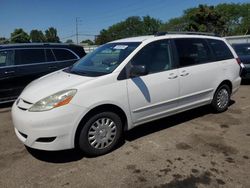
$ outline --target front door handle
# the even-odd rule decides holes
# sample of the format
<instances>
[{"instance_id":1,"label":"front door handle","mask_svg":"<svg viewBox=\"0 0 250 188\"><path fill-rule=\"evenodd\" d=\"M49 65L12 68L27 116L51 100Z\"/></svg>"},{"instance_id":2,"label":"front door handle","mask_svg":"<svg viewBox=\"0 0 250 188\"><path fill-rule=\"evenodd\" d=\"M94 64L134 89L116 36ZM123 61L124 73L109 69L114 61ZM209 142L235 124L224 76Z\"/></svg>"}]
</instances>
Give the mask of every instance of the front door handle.
<instances>
[{"instance_id":1,"label":"front door handle","mask_svg":"<svg viewBox=\"0 0 250 188\"><path fill-rule=\"evenodd\" d=\"M4 74L11 74L15 73L15 71L5 71Z\"/></svg>"},{"instance_id":2,"label":"front door handle","mask_svg":"<svg viewBox=\"0 0 250 188\"><path fill-rule=\"evenodd\" d=\"M182 77L187 76L190 74L184 70L184 71L181 72L180 76L184 76Z\"/></svg>"},{"instance_id":3,"label":"front door handle","mask_svg":"<svg viewBox=\"0 0 250 188\"><path fill-rule=\"evenodd\" d=\"M190 74L188 73L184 73L179 76L184 76L182 77L187 76Z\"/></svg>"}]
</instances>

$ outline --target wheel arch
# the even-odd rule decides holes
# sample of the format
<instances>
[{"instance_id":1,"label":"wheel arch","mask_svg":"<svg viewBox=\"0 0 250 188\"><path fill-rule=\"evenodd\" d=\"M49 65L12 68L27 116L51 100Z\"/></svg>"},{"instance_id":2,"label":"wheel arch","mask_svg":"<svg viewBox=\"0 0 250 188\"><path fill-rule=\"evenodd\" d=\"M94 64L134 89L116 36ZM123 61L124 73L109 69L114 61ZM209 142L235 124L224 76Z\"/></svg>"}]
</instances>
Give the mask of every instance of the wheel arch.
<instances>
[{"instance_id":1,"label":"wheel arch","mask_svg":"<svg viewBox=\"0 0 250 188\"><path fill-rule=\"evenodd\" d=\"M233 86L231 81L229 80L226 80L222 81L216 89L214 93L214 95L216 91L223 85L228 85L230 89L231 94L232 92Z\"/></svg>"},{"instance_id":2,"label":"wheel arch","mask_svg":"<svg viewBox=\"0 0 250 188\"><path fill-rule=\"evenodd\" d=\"M104 104L97 106L89 110L84 116L81 120L77 127L76 132L75 130L74 146L77 147L79 146L78 143L79 138L80 134L80 132L82 128L88 119L94 115L95 114L106 111L113 112L117 114L121 118L123 125L123 131L129 130L128 129L128 118L126 114L123 109L116 105L112 104Z\"/></svg>"}]
</instances>

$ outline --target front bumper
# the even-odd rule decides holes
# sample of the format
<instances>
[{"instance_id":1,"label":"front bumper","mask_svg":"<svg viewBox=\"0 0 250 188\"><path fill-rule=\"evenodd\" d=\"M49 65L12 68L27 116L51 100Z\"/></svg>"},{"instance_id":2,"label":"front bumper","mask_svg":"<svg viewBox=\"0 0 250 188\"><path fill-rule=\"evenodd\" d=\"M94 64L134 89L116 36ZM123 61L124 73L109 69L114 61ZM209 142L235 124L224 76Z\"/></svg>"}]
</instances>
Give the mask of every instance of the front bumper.
<instances>
[{"instance_id":1,"label":"front bumper","mask_svg":"<svg viewBox=\"0 0 250 188\"><path fill-rule=\"evenodd\" d=\"M70 104L65 106L42 112L30 112L27 110L20 109L15 102L12 107L12 118L16 134L20 141L24 143L26 146L37 149L46 150L61 150L74 148L74 142L75 132L78 125L84 113L88 110L82 107Z\"/></svg>"}]
</instances>

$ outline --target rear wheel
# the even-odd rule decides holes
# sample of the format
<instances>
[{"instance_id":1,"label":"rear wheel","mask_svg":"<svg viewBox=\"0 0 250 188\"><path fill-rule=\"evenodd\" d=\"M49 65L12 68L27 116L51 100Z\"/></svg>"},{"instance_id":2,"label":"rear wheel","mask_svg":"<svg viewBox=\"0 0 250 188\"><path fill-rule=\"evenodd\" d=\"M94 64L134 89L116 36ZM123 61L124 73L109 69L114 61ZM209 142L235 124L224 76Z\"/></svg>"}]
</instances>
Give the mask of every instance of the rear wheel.
<instances>
[{"instance_id":1,"label":"rear wheel","mask_svg":"<svg viewBox=\"0 0 250 188\"><path fill-rule=\"evenodd\" d=\"M120 140L122 133L122 125L121 118L116 114L112 112L102 112L100 113L95 115L90 118L89 119L85 124L82 129L80 133L79 140L79 146L82 151L88 155L92 156L96 156L105 154L114 149Z\"/></svg>"},{"instance_id":2,"label":"rear wheel","mask_svg":"<svg viewBox=\"0 0 250 188\"><path fill-rule=\"evenodd\" d=\"M230 101L231 94L229 86L225 84L226 85L221 85L217 90L214 95L214 97L212 102L212 106L215 112L219 113L222 112L226 111L228 108Z\"/></svg>"}]
</instances>

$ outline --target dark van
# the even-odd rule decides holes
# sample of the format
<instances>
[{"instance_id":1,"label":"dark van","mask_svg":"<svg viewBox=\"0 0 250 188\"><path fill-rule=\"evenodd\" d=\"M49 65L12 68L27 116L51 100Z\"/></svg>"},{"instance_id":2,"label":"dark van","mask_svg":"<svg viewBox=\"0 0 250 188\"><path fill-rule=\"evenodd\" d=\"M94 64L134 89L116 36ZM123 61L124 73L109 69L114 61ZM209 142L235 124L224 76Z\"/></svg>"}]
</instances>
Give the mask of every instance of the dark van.
<instances>
[{"instance_id":1,"label":"dark van","mask_svg":"<svg viewBox=\"0 0 250 188\"><path fill-rule=\"evenodd\" d=\"M77 45L69 44L49 44L39 43L37 44L20 44L0 45L0 104L14 101L19 95L26 85L33 80L51 72L70 66L74 63L81 58L86 55L83 47Z\"/></svg>"}]
</instances>

